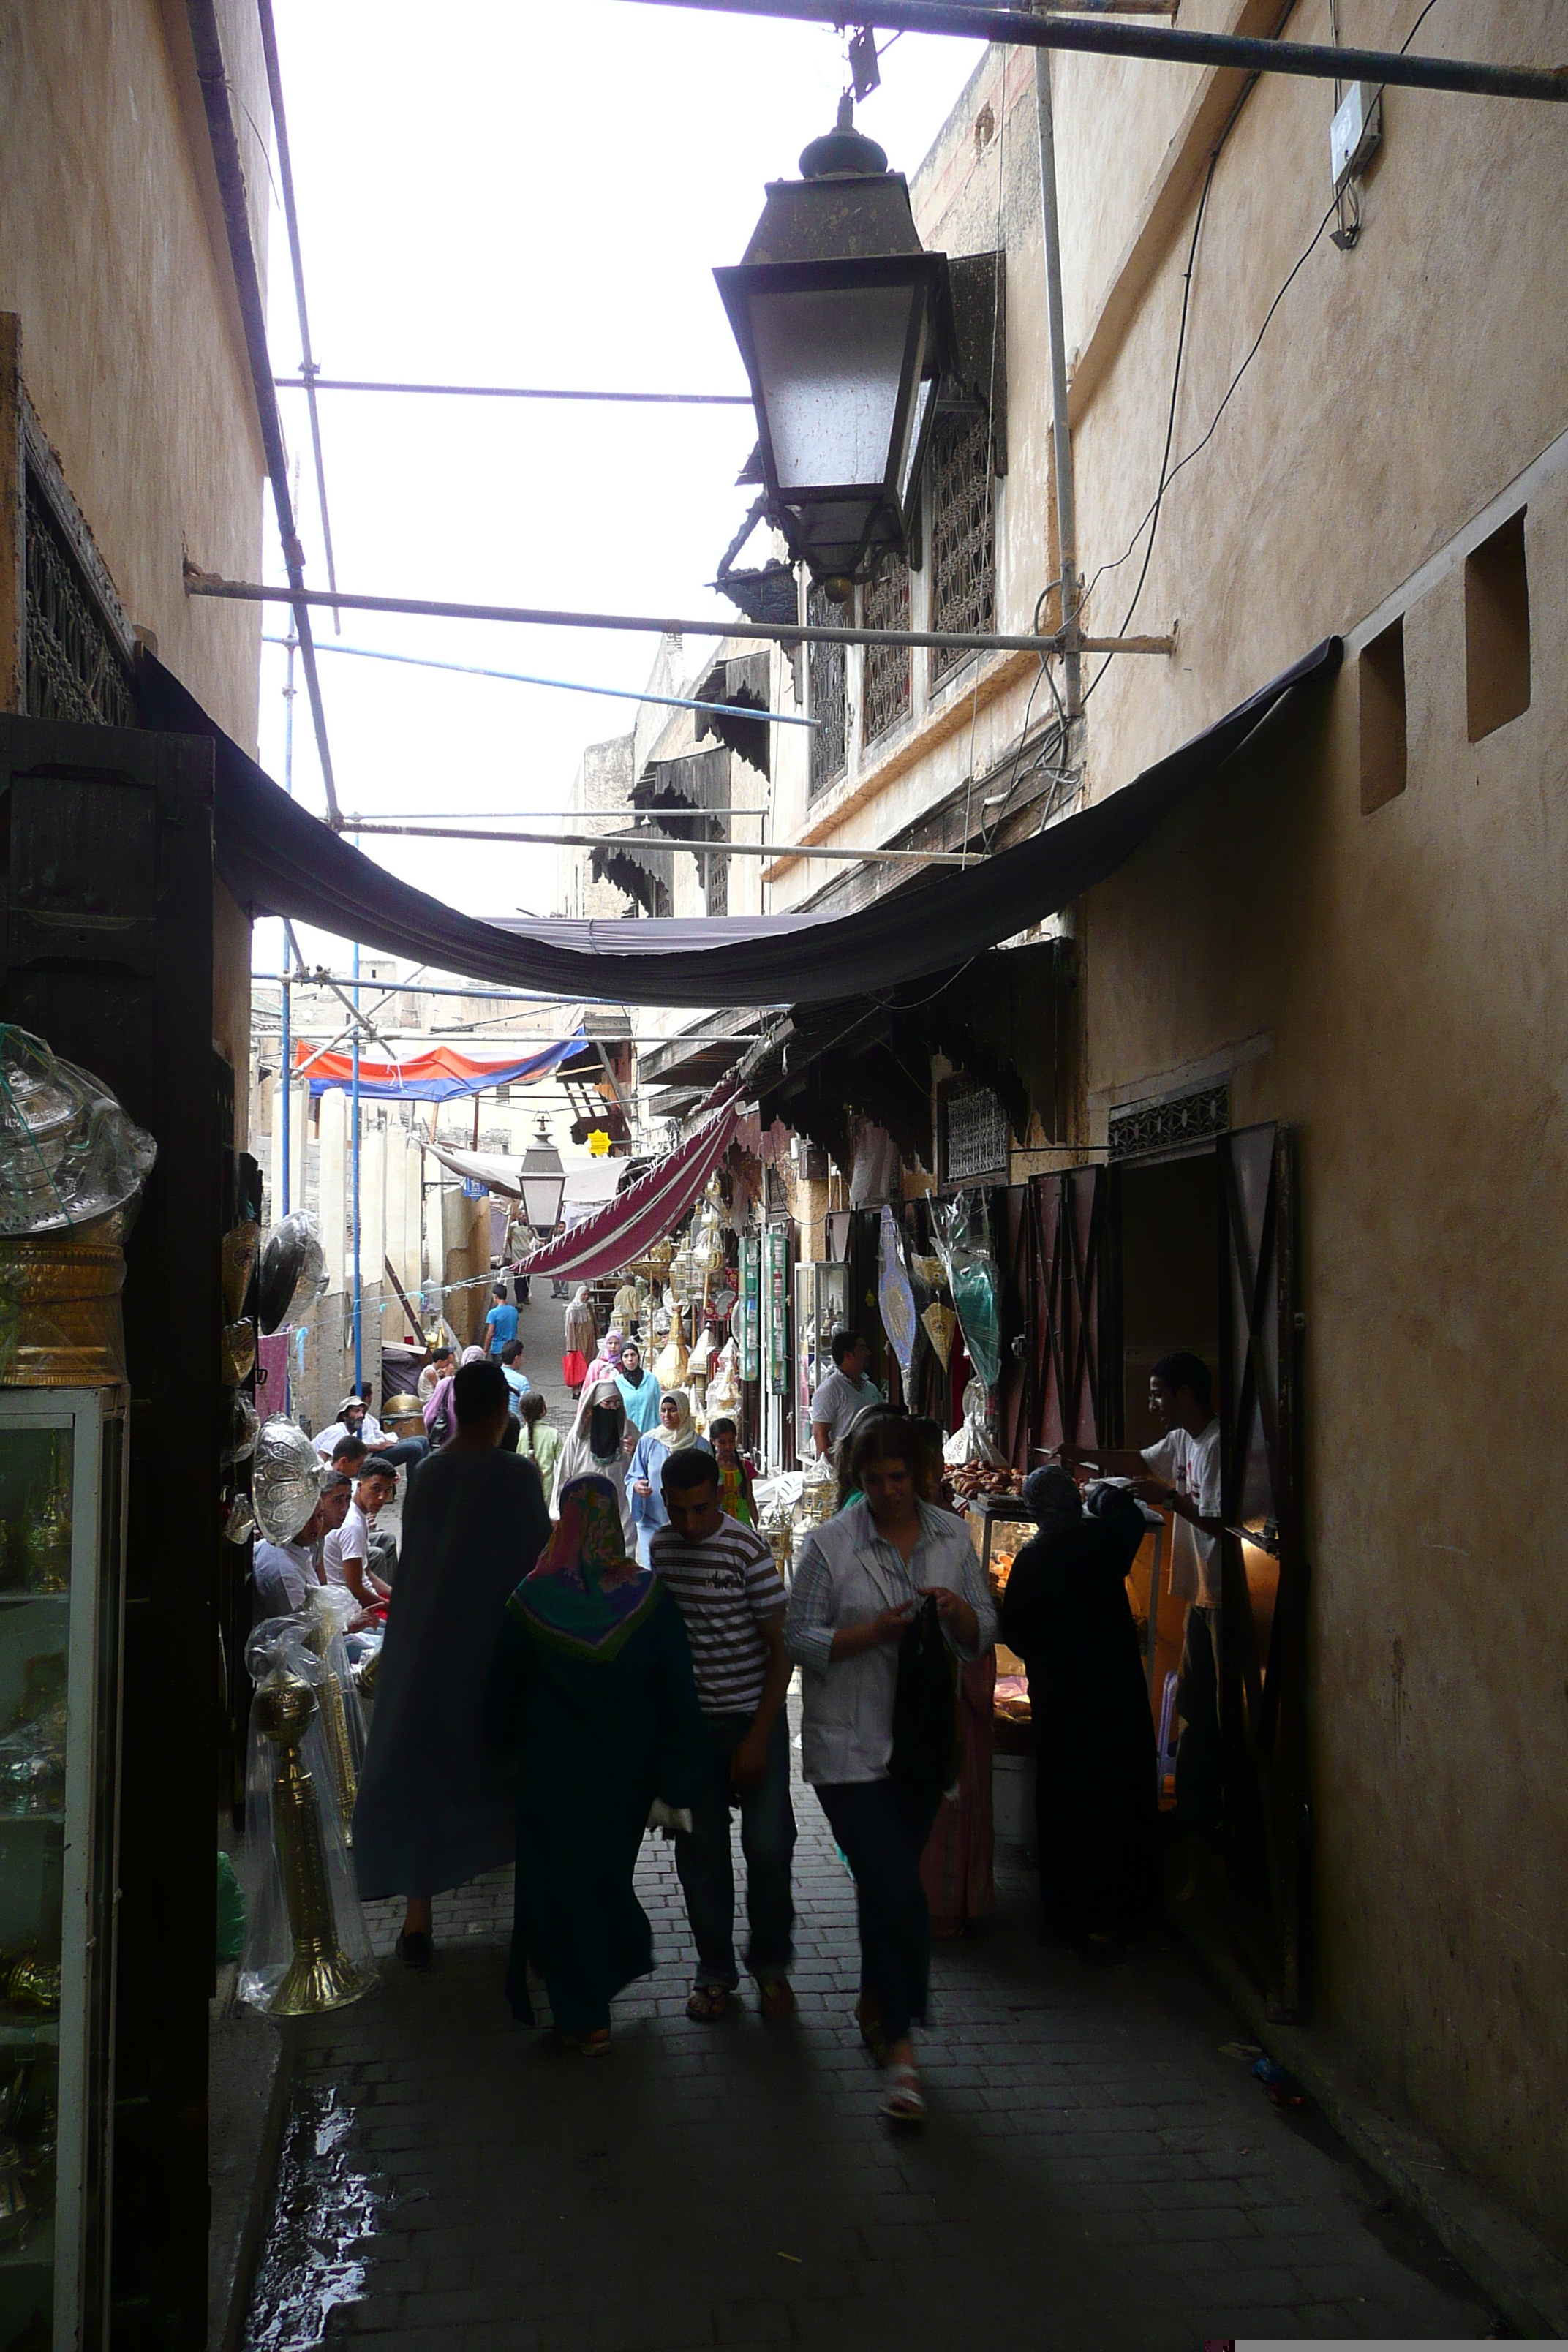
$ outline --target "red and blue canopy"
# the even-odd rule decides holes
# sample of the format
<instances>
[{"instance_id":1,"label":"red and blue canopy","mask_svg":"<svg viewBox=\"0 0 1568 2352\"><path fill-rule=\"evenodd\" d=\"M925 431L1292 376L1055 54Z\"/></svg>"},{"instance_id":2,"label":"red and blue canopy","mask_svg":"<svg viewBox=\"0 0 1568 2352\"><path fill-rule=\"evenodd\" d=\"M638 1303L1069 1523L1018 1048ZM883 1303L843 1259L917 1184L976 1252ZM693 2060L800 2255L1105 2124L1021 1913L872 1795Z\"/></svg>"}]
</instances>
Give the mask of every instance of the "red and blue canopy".
<instances>
[{"instance_id":1,"label":"red and blue canopy","mask_svg":"<svg viewBox=\"0 0 1568 2352\"><path fill-rule=\"evenodd\" d=\"M362 1099L398 1099L441 1103L493 1090L500 1086L529 1086L548 1077L586 1045L585 1034L580 1028L572 1037L550 1044L526 1055L470 1055L443 1045L400 1061L360 1058L359 1088ZM318 1053L304 1040L296 1045L294 1065L297 1075L307 1071L312 1097L332 1089L351 1090L354 1081L352 1053Z\"/></svg>"}]
</instances>

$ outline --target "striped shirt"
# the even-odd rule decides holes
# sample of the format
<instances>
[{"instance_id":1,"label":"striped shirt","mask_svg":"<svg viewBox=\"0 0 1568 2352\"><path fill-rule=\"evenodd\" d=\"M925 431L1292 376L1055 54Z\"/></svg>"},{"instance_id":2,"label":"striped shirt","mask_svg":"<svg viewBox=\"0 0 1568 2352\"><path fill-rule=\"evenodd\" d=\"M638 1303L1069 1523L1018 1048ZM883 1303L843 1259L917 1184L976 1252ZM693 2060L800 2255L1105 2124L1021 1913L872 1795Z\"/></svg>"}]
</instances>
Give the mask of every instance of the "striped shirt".
<instances>
[{"instance_id":1,"label":"striped shirt","mask_svg":"<svg viewBox=\"0 0 1568 2352\"><path fill-rule=\"evenodd\" d=\"M781 1621L786 1599L768 1542L754 1530L725 1517L712 1535L695 1542L679 1538L671 1526L660 1528L651 1542L651 1563L681 1611L689 1641L698 1695L703 1713L709 1716L752 1716L762 1696L770 1652L761 1626Z\"/></svg>"}]
</instances>

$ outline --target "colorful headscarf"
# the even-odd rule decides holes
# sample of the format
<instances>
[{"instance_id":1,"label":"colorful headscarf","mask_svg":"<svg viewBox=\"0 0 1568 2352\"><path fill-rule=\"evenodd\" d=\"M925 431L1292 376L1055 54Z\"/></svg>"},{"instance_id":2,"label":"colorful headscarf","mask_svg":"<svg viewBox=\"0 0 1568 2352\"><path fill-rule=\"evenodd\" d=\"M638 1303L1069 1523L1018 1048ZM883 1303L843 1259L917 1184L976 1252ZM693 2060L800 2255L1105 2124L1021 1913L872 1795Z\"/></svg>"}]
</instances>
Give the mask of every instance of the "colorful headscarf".
<instances>
[{"instance_id":1,"label":"colorful headscarf","mask_svg":"<svg viewBox=\"0 0 1568 2352\"><path fill-rule=\"evenodd\" d=\"M664 1398L678 1404L680 1417L674 1430L668 1429L662 1419L662 1400L661 1415L647 1433L658 1437L670 1452L680 1451L696 1444L700 1433L691 1412L689 1396L684 1390L674 1389L664 1391Z\"/></svg>"},{"instance_id":2,"label":"colorful headscarf","mask_svg":"<svg viewBox=\"0 0 1568 2352\"><path fill-rule=\"evenodd\" d=\"M509 1612L531 1632L557 1649L595 1662L608 1662L658 1601L657 1579L626 1554L618 1500L609 1481L595 1475L571 1480L560 1496L560 1517L537 1566L519 1585L508 1603Z\"/></svg>"}]
</instances>

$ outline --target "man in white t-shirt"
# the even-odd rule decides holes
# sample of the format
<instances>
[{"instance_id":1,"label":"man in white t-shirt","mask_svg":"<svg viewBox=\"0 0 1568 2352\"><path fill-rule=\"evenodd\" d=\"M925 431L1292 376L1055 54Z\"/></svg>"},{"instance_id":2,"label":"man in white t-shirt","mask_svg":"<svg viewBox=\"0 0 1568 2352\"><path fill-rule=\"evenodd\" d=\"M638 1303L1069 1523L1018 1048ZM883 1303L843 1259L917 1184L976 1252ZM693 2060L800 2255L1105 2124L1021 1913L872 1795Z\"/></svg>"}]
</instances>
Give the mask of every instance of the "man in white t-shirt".
<instances>
[{"instance_id":1,"label":"man in white t-shirt","mask_svg":"<svg viewBox=\"0 0 1568 2352\"><path fill-rule=\"evenodd\" d=\"M1104 1473L1131 1475L1135 1494L1173 1512L1174 1520L1170 1590L1173 1596L1189 1602L1176 1701L1182 1722L1175 1772L1176 1814L1183 1826L1205 1831L1217 1826L1222 1815L1223 1756L1218 1709L1218 1674L1221 1625L1221 1538L1223 1531L1220 1425L1213 1411L1211 1374L1202 1359L1184 1350L1159 1359L1150 1372L1150 1410L1166 1433L1155 1444L1138 1450L1064 1445L1058 1451L1065 1465L1096 1464Z\"/></svg>"},{"instance_id":2,"label":"man in white t-shirt","mask_svg":"<svg viewBox=\"0 0 1568 2352\"><path fill-rule=\"evenodd\" d=\"M874 1382L866 1375L870 1352L865 1339L856 1331L839 1330L832 1335L829 1350L835 1368L820 1383L811 1402L810 1418L816 1455L832 1455L848 1425L867 1405L886 1402Z\"/></svg>"},{"instance_id":3,"label":"man in white t-shirt","mask_svg":"<svg viewBox=\"0 0 1568 2352\"><path fill-rule=\"evenodd\" d=\"M324 1581L347 1587L359 1601L362 1611L378 1608L388 1598L390 1588L373 1574L369 1567L371 1523L396 1491L396 1466L381 1454L368 1456L353 1489L353 1498L339 1528L327 1536L323 1549Z\"/></svg>"}]
</instances>

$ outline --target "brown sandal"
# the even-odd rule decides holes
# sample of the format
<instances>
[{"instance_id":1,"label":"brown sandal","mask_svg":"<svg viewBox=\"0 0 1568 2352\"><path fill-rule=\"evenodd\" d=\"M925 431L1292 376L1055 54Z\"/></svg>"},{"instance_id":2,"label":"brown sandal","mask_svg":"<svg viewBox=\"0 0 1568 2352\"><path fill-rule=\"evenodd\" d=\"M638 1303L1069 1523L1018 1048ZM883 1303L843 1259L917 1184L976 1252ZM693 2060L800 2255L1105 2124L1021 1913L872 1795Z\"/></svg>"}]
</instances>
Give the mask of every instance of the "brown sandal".
<instances>
[{"instance_id":1,"label":"brown sandal","mask_svg":"<svg viewBox=\"0 0 1568 2352\"><path fill-rule=\"evenodd\" d=\"M855 2013L863 2045L879 2067L884 2063L888 2044L876 2008L863 1999L857 2008Z\"/></svg>"},{"instance_id":2,"label":"brown sandal","mask_svg":"<svg viewBox=\"0 0 1568 2352\"><path fill-rule=\"evenodd\" d=\"M731 1996L727 1989L717 1985L700 1985L693 1988L687 2003L687 2015L695 2021L715 2022L723 2019L727 2013Z\"/></svg>"},{"instance_id":3,"label":"brown sandal","mask_svg":"<svg viewBox=\"0 0 1568 2352\"><path fill-rule=\"evenodd\" d=\"M759 2011L763 2021L777 2022L795 2013L797 2004L788 1979L783 1977L758 1981Z\"/></svg>"}]
</instances>

